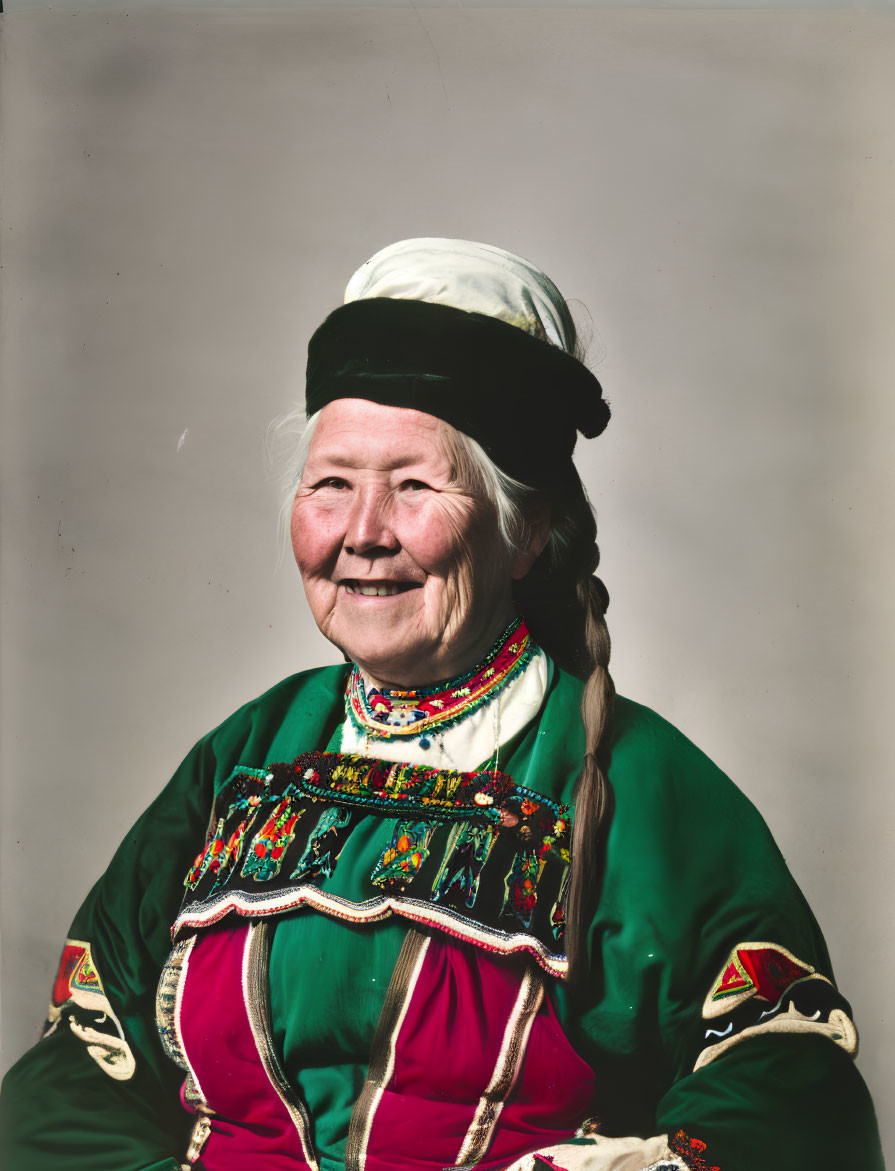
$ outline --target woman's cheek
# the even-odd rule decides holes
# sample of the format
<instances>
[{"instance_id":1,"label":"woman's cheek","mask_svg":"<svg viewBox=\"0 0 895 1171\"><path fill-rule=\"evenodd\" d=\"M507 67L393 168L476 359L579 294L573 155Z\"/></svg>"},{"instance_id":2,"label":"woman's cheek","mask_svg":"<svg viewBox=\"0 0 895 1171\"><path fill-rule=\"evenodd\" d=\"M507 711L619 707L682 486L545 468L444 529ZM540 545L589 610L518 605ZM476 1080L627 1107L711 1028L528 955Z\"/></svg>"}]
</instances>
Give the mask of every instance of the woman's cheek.
<instances>
[{"instance_id":1,"label":"woman's cheek","mask_svg":"<svg viewBox=\"0 0 895 1171\"><path fill-rule=\"evenodd\" d=\"M293 550L297 564L302 573L309 573L324 566L338 554L343 528L334 509L319 507L311 500L298 503L293 512L291 530Z\"/></svg>"},{"instance_id":2,"label":"woman's cheek","mask_svg":"<svg viewBox=\"0 0 895 1171\"><path fill-rule=\"evenodd\" d=\"M405 514L402 518L403 537L399 534L402 545L412 554L419 565L430 572L445 576L457 571L468 545L468 536L473 519L457 500L447 497L437 497L414 515Z\"/></svg>"}]
</instances>

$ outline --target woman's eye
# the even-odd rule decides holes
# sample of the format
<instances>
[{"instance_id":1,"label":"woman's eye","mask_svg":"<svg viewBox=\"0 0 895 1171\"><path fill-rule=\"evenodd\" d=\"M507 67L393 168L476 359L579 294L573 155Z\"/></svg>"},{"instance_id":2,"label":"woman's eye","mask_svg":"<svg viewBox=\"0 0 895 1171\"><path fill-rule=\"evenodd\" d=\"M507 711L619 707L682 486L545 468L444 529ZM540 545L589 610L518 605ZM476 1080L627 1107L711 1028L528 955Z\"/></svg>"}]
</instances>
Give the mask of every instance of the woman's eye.
<instances>
[{"instance_id":1,"label":"woman's eye","mask_svg":"<svg viewBox=\"0 0 895 1171\"><path fill-rule=\"evenodd\" d=\"M422 481L414 479L409 479L402 482L399 487L401 491L410 492L410 493L429 490L430 486Z\"/></svg>"},{"instance_id":2,"label":"woman's eye","mask_svg":"<svg viewBox=\"0 0 895 1171\"><path fill-rule=\"evenodd\" d=\"M340 477L333 476L323 478L314 484L313 487L316 490L323 488L327 488L340 490L348 487L347 481Z\"/></svg>"}]
</instances>

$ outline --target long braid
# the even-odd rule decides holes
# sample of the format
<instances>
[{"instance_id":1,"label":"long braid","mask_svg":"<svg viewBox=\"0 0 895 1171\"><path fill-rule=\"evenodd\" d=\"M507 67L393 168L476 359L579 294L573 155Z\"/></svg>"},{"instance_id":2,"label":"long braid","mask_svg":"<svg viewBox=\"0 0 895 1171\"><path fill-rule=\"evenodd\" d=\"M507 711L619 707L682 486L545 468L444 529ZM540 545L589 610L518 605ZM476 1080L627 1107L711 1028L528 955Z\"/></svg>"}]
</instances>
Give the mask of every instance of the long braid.
<instances>
[{"instance_id":1,"label":"long braid","mask_svg":"<svg viewBox=\"0 0 895 1171\"><path fill-rule=\"evenodd\" d=\"M609 670L611 644L605 616L609 596L600 578L593 575L599 561L594 514L578 480L575 491L567 491L558 506L562 515L554 514L556 540L544 559L517 587L517 600L534 638L558 664L584 680L581 711L585 734L585 755L575 790L575 810L571 847L572 862L565 896L566 942L571 984L580 980L587 967L587 929L592 917L599 888L601 847L611 806L611 791L606 774L604 735L611 723L616 691Z\"/></svg>"},{"instance_id":2,"label":"long braid","mask_svg":"<svg viewBox=\"0 0 895 1171\"><path fill-rule=\"evenodd\" d=\"M578 584L578 597L585 614L585 642L594 666L585 683L581 706L586 748L583 766L575 789L575 816L573 824L571 850L572 860L566 899L566 944L571 979L576 983L587 966L586 930L592 917L599 882L599 858L604 828L611 809L611 792L604 766L603 737L611 721L615 697L615 687L608 669L611 645L605 618L605 591L597 578L591 578Z\"/></svg>"}]
</instances>

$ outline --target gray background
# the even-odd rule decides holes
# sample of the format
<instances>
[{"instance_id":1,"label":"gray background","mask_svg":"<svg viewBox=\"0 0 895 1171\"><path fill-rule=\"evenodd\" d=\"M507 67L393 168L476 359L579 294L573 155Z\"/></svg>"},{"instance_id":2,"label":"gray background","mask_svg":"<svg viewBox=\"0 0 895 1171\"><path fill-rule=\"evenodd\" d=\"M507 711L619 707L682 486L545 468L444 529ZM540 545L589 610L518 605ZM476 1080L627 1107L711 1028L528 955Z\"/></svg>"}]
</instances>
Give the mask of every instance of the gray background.
<instances>
[{"instance_id":1,"label":"gray background","mask_svg":"<svg viewBox=\"0 0 895 1171\"><path fill-rule=\"evenodd\" d=\"M401 9L261 11L20 11L1 18L5 193L2 228L2 800L4 1064L35 1038L69 918L128 827L198 736L284 674L335 658L311 624L293 566L279 560L278 487L266 450L266 424L301 401L305 342L361 260L391 240L424 233L486 239L535 259L595 320L592 360L615 408L611 430L579 454L600 518L618 689L665 713L736 779L764 813L821 923L863 1037L859 1063L872 1086L892 1150L891 980L893 555L891 460L893 409L895 23L886 13L502 11L420 5Z\"/></svg>"}]
</instances>

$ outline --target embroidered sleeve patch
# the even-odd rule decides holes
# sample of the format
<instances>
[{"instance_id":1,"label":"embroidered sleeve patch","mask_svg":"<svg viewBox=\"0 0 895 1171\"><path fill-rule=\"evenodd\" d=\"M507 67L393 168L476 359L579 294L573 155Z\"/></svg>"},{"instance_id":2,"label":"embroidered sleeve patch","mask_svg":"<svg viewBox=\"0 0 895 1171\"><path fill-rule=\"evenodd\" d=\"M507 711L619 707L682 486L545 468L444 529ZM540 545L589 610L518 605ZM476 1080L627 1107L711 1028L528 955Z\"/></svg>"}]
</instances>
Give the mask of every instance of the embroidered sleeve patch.
<instances>
[{"instance_id":1,"label":"embroidered sleeve patch","mask_svg":"<svg viewBox=\"0 0 895 1171\"><path fill-rule=\"evenodd\" d=\"M704 1037L705 1044L693 1067L697 1070L708 1064L727 1049L749 1037L765 1033L815 1033L825 1036L850 1054L857 1052L857 1034L848 1005L829 980L780 945L763 942L747 942L737 945L725 962L703 1005L703 1017L708 1023Z\"/></svg>"},{"instance_id":2,"label":"embroidered sleeve patch","mask_svg":"<svg viewBox=\"0 0 895 1171\"><path fill-rule=\"evenodd\" d=\"M105 1073L116 1080L127 1080L134 1075L136 1059L124 1038L123 1030L106 995L98 972L93 962L89 943L67 939L53 987L44 1037L48 1036L67 1023L73 1034L86 1045L87 1052Z\"/></svg>"}]
</instances>

